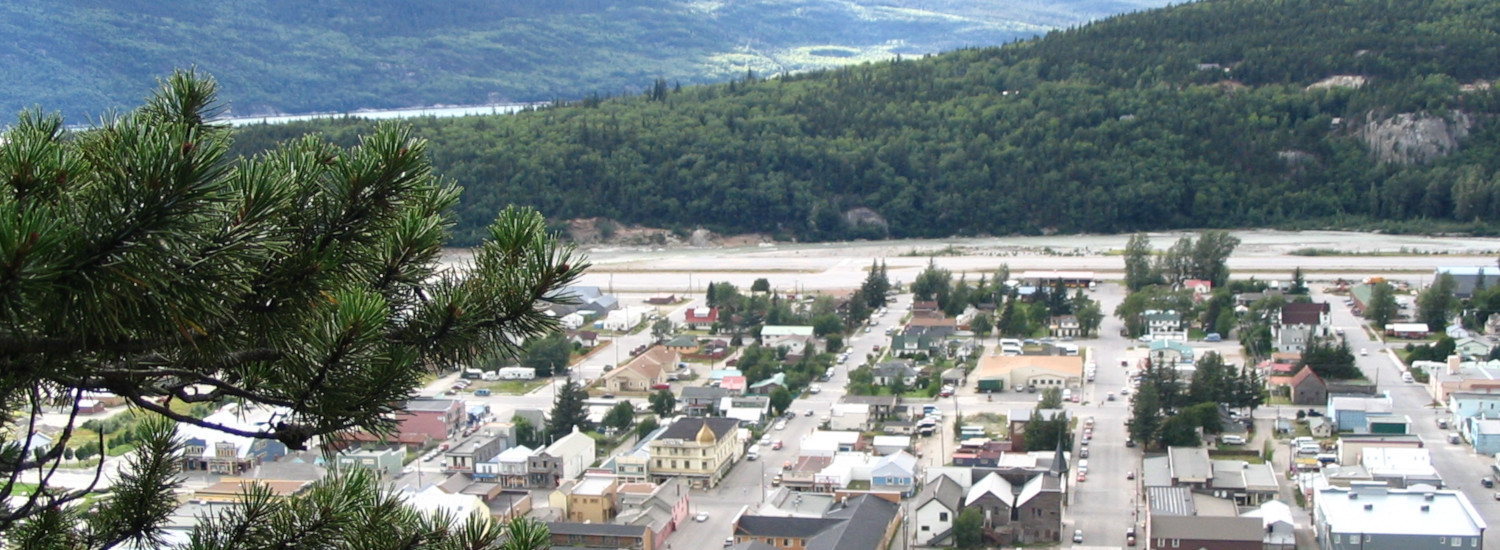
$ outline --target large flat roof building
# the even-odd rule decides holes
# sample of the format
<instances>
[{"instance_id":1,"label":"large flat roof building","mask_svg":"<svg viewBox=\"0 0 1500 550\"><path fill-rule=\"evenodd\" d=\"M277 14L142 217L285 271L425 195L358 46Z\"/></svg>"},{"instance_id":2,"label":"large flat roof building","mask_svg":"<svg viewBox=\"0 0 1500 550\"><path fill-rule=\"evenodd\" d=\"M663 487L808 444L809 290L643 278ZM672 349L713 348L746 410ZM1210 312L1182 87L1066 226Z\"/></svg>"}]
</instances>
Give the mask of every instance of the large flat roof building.
<instances>
[{"instance_id":1,"label":"large flat roof building","mask_svg":"<svg viewBox=\"0 0 1500 550\"><path fill-rule=\"evenodd\" d=\"M1382 482L1353 482L1350 488L1331 487L1318 491L1315 498L1314 527L1322 550L1344 550L1382 548L1419 550L1426 549L1483 548L1483 536L1487 526L1483 518L1463 493L1450 490L1435 490L1391 489Z\"/></svg>"}]
</instances>

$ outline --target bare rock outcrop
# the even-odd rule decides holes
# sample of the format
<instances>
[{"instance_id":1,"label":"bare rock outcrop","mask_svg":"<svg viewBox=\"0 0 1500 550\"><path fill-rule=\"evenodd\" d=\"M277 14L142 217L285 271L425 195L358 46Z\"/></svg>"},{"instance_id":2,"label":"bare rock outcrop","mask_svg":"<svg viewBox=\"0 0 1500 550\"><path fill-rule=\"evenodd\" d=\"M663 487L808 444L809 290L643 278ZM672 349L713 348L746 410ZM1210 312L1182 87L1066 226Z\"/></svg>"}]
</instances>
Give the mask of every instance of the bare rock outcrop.
<instances>
[{"instance_id":1,"label":"bare rock outcrop","mask_svg":"<svg viewBox=\"0 0 1500 550\"><path fill-rule=\"evenodd\" d=\"M1367 146L1376 160L1381 163L1422 164L1442 158L1457 151L1462 141L1467 138L1474 122L1468 114L1460 111L1453 111L1444 117L1423 113L1402 113L1391 117L1378 119L1371 115L1356 131L1358 136Z\"/></svg>"}]
</instances>

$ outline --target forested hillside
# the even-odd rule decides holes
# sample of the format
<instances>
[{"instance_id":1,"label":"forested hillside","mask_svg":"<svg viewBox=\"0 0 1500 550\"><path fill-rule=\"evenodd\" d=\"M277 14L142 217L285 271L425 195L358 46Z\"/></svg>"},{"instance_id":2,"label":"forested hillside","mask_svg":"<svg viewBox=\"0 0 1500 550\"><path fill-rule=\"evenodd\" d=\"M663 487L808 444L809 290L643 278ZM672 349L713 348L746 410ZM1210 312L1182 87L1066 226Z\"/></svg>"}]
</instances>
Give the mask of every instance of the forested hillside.
<instances>
[{"instance_id":1,"label":"forested hillside","mask_svg":"<svg viewBox=\"0 0 1500 550\"><path fill-rule=\"evenodd\" d=\"M657 77L681 83L721 82L752 69L767 74L834 66L895 55L942 51L967 46L995 45L1103 16L1166 3L1162 0L707 0L443 0L243 0L212 2L188 0L7 0L0 9L0 112L11 114L34 105L61 111L75 124L114 108L136 104L152 87L152 80L179 68L196 67L217 77L234 114L337 112L368 108L545 101L640 91Z\"/></svg>"},{"instance_id":2,"label":"forested hillside","mask_svg":"<svg viewBox=\"0 0 1500 550\"><path fill-rule=\"evenodd\" d=\"M1499 3L1480 0L1393 0L1374 2L1331 0L1211 0L1121 17L1019 44L772 79L749 77L729 84L678 89L663 83L642 95L549 108L511 116L415 121L418 131L432 141L437 169L465 186L458 232L467 239L507 203L532 204L554 219L594 216L675 228L705 227L724 232L773 232L806 240L878 236L900 237L1061 232L1110 232L1189 227L1343 227L1490 232L1500 212L1500 136L1495 129ZM273 140L316 129L343 143L368 129L358 120L247 129L239 133L241 151L254 151ZM1313 85L1337 75L1345 85Z\"/></svg>"}]
</instances>

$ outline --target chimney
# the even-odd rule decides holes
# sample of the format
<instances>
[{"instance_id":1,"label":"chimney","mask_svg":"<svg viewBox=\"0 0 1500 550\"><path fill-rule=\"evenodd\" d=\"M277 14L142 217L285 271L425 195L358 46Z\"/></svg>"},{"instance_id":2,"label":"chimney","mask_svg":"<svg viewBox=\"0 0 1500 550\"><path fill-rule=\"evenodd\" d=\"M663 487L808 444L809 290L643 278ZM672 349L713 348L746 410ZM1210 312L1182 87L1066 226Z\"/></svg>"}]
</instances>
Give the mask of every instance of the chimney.
<instances>
[{"instance_id":1,"label":"chimney","mask_svg":"<svg viewBox=\"0 0 1500 550\"><path fill-rule=\"evenodd\" d=\"M1368 511L1373 510L1373 504L1368 504L1368 503L1364 505L1364 510Z\"/></svg>"},{"instance_id":2,"label":"chimney","mask_svg":"<svg viewBox=\"0 0 1500 550\"><path fill-rule=\"evenodd\" d=\"M1429 512L1430 510L1430 506L1425 504L1420 507L1421 512Z\"/></svg>"}]
</instances>

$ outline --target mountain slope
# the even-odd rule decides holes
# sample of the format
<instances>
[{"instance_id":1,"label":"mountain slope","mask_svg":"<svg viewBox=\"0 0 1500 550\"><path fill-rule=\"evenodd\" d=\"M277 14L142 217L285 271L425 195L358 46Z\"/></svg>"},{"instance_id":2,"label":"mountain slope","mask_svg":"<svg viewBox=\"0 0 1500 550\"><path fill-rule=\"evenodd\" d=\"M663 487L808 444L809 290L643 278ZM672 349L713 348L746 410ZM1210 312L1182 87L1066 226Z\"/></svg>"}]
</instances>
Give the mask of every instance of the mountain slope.
<instances>
[{"instance_id":1,"label":"mountain slope","mask_svg":"<svg viewBox=\"0 0 1500 550\"><path fill-rule=\"evenodd\" d=\"M532 204L556 219L595 216L683 229L701 226L725 232L773 232L802 239L1067 232L1110 232L1187 227L1314 226L1495 231L1489 221L1500 217L1500 139L1492 121L1500 106L1491 85L1500 51L1495 3L1475 0L1348 2L1333 0L1210 0L1110 20L1009 47L966 50L922 60L889 62L813 74L674 90L663 85L645 95L542 109L513 116L414 122L433 145L437 167L466 187L457 232L467 239L506 203ZM272 139L317 129L344 143L365 128L355 120L243 130L243 152L263 147Z\"/></svg>"},{"instance_id":2,"label":"mountain slope","mask_svg":"<svg viewBox=\"0 0 1500 550\"><path fill-rule=\"evenodd\" d=\"M231 2L196 2L185 0L81 0L66 2L15 0L0 5L0 86L0 112L10 113L39 104L75 119L134 104L149 92L151 80L175 68L195 66L218 77L234 113L243 115L455 104L544 101L639 90L658 77L685 83L722 81L752 69L763 74L832 66L899 54L916 55L967 46L1000 44L1056 27L1163 3L1159 0L980 1L928 0L746 0L740 1L602 0L451 0L435 3L406 0L247 0Z\"/></svg>"}]
</instances>

